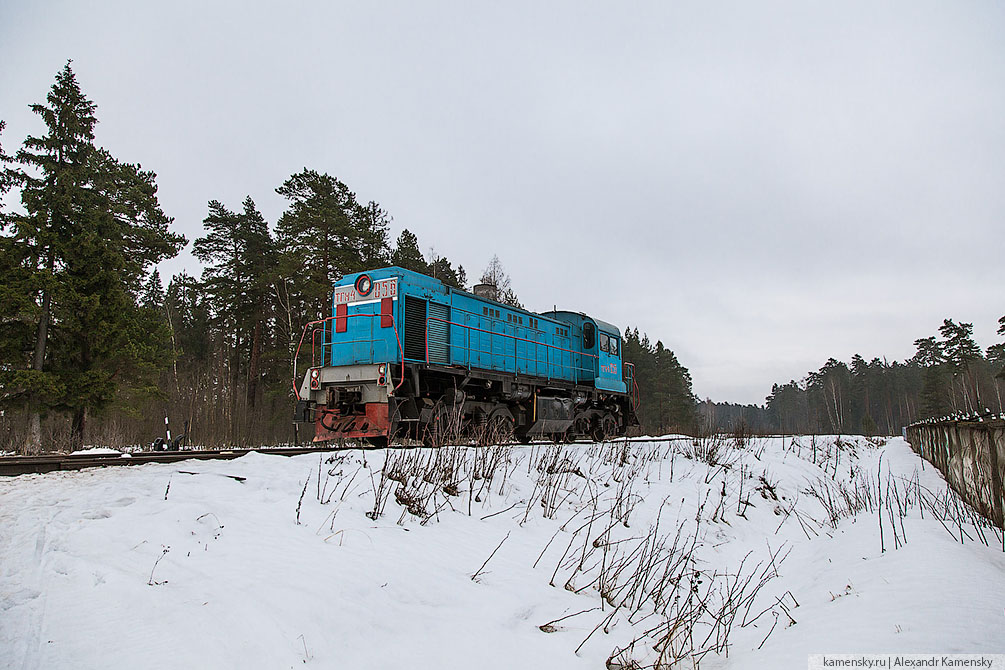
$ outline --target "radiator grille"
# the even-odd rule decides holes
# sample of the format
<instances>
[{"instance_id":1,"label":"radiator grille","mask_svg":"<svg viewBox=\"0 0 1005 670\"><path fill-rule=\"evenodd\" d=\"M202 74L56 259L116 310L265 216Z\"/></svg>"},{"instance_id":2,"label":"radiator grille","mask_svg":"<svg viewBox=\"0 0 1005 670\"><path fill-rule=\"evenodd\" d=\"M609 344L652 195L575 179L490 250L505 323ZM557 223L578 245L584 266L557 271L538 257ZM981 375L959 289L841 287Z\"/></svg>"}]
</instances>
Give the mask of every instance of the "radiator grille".
<instances>
[{"instance_id":1,"label":"radiator grille","mask_svg":"<svg viewBox=\"0 0 1005 670\"><path fill-rule=\"evenodd\" d=\"M431 302L428 307L429 312L428 333L428 347L429 359L430 363L449 364L449 322L450 309L448 305Z\"/></svg>"},{"instance_id":2,"label":"radiator grille","mask_svg":"<svg viewBox=\"0 0 1005 670\"><path fill-rule=\"evenodd\" d=\"M426 301L410 296L405 296L404 333L404 354L407 359L426 360L425 348L426 328Z\"/></svg>"}]
</instances>

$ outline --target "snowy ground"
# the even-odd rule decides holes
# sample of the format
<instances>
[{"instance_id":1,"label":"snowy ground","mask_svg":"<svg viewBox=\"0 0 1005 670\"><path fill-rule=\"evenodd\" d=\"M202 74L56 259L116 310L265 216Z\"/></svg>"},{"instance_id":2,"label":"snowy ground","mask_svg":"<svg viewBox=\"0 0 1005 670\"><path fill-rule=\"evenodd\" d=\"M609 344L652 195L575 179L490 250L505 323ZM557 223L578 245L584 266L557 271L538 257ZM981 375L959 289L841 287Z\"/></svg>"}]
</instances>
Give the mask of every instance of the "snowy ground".
<instances>
[{"instance_id":1,"label":"snowy ground","mask_svg":"<svg viewBox=\"0 0 1005 670\"><path fill-rule=\"evenodd\" d=\"M873 444L863 438L759 438L739 447L730 440L655 440L650 443L343 452L290 458L252 454L233 461L196 461L25 476L0 480L0 667L7 668L523 668L603 668L679 660L678 668L805 668L811 652L1005 652L1005 554L1000 533L981 525L947 490L941 476L898 439Z\"/></svg>"}]
</instances>

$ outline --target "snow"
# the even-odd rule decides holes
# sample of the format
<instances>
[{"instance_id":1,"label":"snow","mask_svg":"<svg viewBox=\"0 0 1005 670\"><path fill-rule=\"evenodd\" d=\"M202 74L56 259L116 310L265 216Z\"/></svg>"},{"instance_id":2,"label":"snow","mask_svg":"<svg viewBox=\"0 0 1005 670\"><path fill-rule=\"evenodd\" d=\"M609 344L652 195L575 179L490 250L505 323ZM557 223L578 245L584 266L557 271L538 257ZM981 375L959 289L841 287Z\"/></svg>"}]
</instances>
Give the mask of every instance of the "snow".
<instances>
[{"instance_id":1,"label":"snow","mask_svg":"<svg viewBox=\"0 0 1005 670\"><path fill-rule=\"evenodd\" d=\"M72 455L91 455L114 454L118 454L123 453L118 450L105 447L90 447L83 449L74 451L69 454Z\"/></svg>"},{"instance_id":2,"label":"snow","mask_svg":"<svg viewBox=\"0 0 1005 670\"><path fill-rule=\"evenodd\" d=\"M903 439L761 437L741 446L720 440L698 443L677 437L627 444L352 451L290 458L253 453L231 461L195 461L31 475L0 480L0 668L350 667L355 668L602 668L609 658L651 663L658 659L652 647L669 621L696 617L690 639L670 636L669 651L690 652L679 668L700 656L700 668L805 668L810 653L1005 653L1005 560L1000 531L976 526L933 467L919 460ZM883 496L859 511L838 510L835 521L811 491ZM696 595L714 611L741 602L728 633L696 605ZM602 603L596 579L605 570L605 590L620 607ZM491 481L474 475L491 470L491 458L499 459ZM743 593L729 585L752 577Z\"/></svg>"}]
</instances>

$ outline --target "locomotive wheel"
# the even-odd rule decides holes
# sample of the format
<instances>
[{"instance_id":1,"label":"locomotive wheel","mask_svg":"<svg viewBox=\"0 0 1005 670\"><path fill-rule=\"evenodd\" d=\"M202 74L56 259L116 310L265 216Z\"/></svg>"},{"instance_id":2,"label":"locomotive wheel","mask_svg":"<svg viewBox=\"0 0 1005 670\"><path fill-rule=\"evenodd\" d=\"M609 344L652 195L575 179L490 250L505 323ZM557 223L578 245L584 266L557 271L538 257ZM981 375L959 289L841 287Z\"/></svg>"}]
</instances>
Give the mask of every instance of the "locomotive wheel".
<instances>
[{"instance_id":1,"label":"locomotive wheel","mask_svg":"<svg viewBox=\"0 0 1005 670\"><path fill-rule=\"evenodd\" d=\"M609 413L597 419L594 423L591 436L595 442L601 442L606 441L618 434L618 427L617 422L613 415Z\"/></svg>"},{"instance_id":2,"label":"locomotive wheel","mask_svg":"<svg viewBox=\"0 0 1005 670\"><path fill-rule=\"evenodd\" d=\"M608 440L618 436L619 433L617 421L613 415L608 414L603 417L602 421L604 437L604 440Z\"/></svg>"}]
</instances>

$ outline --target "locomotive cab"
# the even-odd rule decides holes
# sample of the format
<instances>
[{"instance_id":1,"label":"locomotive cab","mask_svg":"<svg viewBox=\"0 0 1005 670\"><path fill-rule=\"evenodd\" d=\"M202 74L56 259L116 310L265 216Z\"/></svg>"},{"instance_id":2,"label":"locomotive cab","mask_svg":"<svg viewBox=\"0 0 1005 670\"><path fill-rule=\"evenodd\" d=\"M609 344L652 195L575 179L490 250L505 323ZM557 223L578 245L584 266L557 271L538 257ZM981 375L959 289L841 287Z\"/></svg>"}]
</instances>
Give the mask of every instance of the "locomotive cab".
<instances>
[{"instance_id":1,"label":"locomotive cab","mask_svg":"<svg viewBox=\"0 0 1005 670\"><path fill-rule=\"evenodd\" d=\"M621 393L627 393L627 384L623 375L621 340L618 328L613 325L580 313L564 311L552 311L544 314L569 324L578 339L579 359L577 364L579 381L590 385L599 390Z\"/></svg>"}]
</instances>

